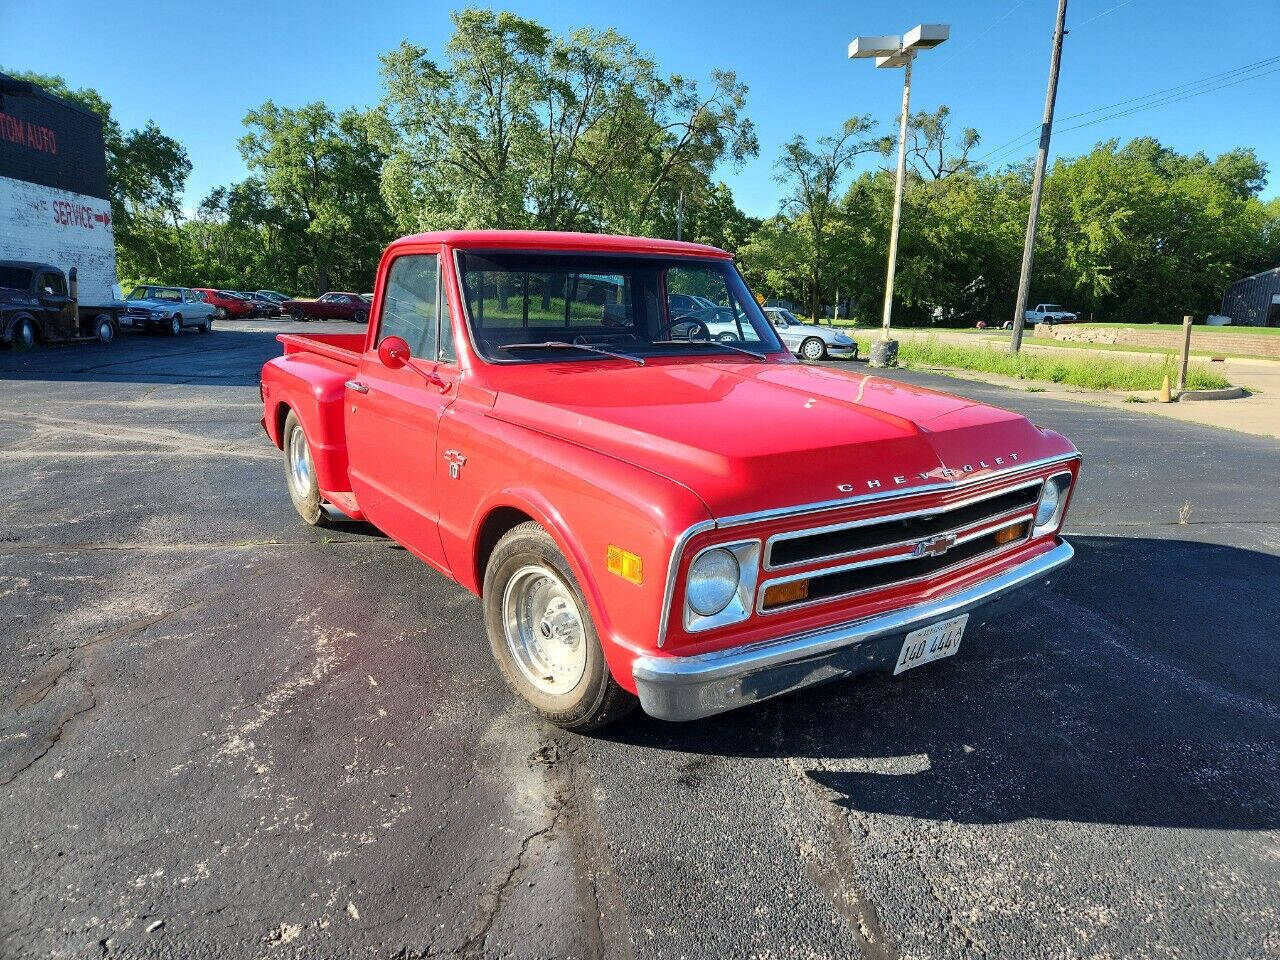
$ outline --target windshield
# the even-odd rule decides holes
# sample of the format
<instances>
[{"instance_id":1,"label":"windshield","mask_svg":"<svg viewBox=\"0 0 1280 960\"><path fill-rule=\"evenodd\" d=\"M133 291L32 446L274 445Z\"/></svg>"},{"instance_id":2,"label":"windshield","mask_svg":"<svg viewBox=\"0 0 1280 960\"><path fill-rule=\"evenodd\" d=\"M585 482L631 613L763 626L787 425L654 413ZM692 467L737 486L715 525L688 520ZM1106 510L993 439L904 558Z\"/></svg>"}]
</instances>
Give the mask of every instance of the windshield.
<instances>
[{"instance_id":1,"label":"windshield","mask_svg":"<svg viewBox=\"0 0 1280 960\"><path fill-rule=\"evenodd\" d=\"M740 355L744 349L760 355L783 349L731 261L637 256L604 256L588 253L511 253L460 253L459 259L467 316L475 346L486 360L532 362L599 359L599 354L536 346L545 342L580 344L641 357L705 354Z\"/></svg>"},{"instance_id":2,"label":"windshield","mask_svg":"<svg viewBox=\"0 0 1280 960\"><path fill-rule=\"evenodd\" d=\"M1047 312L1061 312L1064 308L1058 304L1045 304L1042 309Z\"/></svg>"}]
</instances>

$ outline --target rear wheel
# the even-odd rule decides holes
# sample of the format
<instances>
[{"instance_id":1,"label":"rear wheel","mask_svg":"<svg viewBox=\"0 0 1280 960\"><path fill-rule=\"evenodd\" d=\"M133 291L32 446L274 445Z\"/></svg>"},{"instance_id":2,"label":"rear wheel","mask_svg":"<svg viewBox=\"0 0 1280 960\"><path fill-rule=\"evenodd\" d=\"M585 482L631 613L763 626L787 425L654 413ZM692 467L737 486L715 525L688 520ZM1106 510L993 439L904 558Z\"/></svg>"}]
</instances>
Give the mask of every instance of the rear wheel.
<instances>
[{"instance_id":1,"label":"rear wheel","mask_svg":"<svg viewBox=\"0 0 1280 960\"><path fill-rule=\"evenodd\" d=\"M316 480L314 466L306 437L294 412L290 411L285 421L282 438L287 486L293 505L304 521L313 526L327 526L330 522Z\"/></svg>"},{"instance_id":2,"label":"rear wheel","mask_svg":"<svg viewBox=\"0 0 1280 960\"><path fill-rule=\"evenodd\" d=\"M220 306L215 308L215 316L219 319L226 319L227 315L227 312L226 308Z\"/></svg>"},{"instance_id":3,"label":"rear wheel","mask_svg":"<svg viewBox=\"0 0 1280 960\"><path fill-rule=\"evenodd\" d=\"M209 333L211 331L214 318L210 316L205 318L203 322L199 325L198 329L200 333L205 334Z\"/></svg>"},{"instance_id":4,"label":"rear wheel","mask_svg":"<svg viewBox=\"0 0 1280 960\"><path fill-rule=\"evenodd\" d=\"M826 352L825 345L821 339L814 337L803 340L799 352L804 359L811 361L819 361L825 356Z\"/></svg>"},{"instance_id":5,"label":"rear wheel","mask_svg":"<svg viewBox=\"0 0 1280 960\"><path fill-rule=\"evenodd\" d=\"M354 322L363 324L367 322L368 316L367 311L356 311L352 318Z\"/></svg>"},{"instance_id":6,"label":"rear wheel","mask_svg":"<svg viewBox=\"0 0 1280 960\"><path fill-rule=\"evenodd\" d=\"M638 701L616 683L608 668L589 609L574 576L551 536L538 523L528 522L514 528L500 539L487 563L483 591L484 616L491 650L509 686L552 723L569 730L588 731L618 720L634 709Z\"/></svg>"},{"instance_id":7,"label":"rear wheel","mask_svg":"<svg viewBox=\"0 0 1280 960\"><path fill-rule=\"evenodd\" d=\"M290 311L290 316L294 322L304 322L307 318L304 312L301 308L295 308Z\"/></svg>"}]
</instances>

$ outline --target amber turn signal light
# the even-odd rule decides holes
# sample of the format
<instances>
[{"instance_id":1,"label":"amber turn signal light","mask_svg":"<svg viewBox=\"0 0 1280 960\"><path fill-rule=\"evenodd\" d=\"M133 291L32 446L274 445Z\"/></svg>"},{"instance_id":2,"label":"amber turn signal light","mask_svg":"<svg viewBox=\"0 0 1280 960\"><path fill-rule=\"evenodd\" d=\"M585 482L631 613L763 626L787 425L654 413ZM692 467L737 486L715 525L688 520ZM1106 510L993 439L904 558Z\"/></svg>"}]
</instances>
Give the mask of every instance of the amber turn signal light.
<instances>
[{"instance_id":1,"label":"amber turn signal light","mask_svg":"<svg viewBox=\"0 0 1280 960\"><path fill-rule=\"evenodd\" d=\"M997 531L994 536L995 545L1003 545L1024 538L1026 533L1026 523L1024 522L1003 528Z\"/></svg>"},{"instance_id":2,"label":"amber turn signal light","mask_svg":"<svg viewBox=\"0 0 1280 960\"><path fill-rule=\"evenodd\" d=\"M606 562L608 571L638 585L643 583L643 562L641 557L614 545L608 545Z\"/></svg>"},{"instance_id":3,"label":"amber turn signal light","mask_svg":"<svg viewBox=\"0 0 1280 960\"><path fill-rule=\"evenodd\" d=\"M809 580L803 579L769 585L763 593L762 607L766 609L800 601L807 599L809 595Z\"/></svg>"}]
</instances>

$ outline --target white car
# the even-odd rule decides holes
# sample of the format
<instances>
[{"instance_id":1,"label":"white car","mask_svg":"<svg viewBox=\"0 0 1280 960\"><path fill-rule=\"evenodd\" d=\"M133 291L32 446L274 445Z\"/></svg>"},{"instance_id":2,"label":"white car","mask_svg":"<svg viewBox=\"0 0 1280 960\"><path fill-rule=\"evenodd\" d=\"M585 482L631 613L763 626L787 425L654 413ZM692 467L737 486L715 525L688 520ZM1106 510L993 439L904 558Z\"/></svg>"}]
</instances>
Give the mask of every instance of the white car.
<instances>
[{"instance_id":1,"label":"white car","mask_svg":"<svg viewBox=\"0 0 1280 960\"><path fill-rule=\"evenodd\" d=\"M802 322L787 309L779 307L766 307L763 312L774 327L783 343L789 350L806 360L815 361L830 357L845 359L858 359L858 344L845 333L835 329Z\"/></svg>"}]
</instances>

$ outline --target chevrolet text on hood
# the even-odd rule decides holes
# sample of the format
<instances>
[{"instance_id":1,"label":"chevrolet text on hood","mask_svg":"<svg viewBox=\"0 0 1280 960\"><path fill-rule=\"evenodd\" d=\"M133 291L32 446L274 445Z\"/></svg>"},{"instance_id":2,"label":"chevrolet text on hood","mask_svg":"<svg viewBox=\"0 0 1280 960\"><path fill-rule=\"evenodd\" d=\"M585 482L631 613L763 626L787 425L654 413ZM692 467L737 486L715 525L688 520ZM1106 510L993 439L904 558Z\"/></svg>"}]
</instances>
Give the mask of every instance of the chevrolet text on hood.
<instances>
[{"instance_id":1,"label":"chevrolet text on hood","mask_svg":"<svg viewBox=\"0 0 1280 960\"><path fill-rule=\"evenodd\" d=\"M630 237L511 231L458 231L415 235L391 244L380 264L366 332L279 336L285 351L262 368L263 428L283 454L286 488L299 514L312 525L364 519L482 599L489 649L510 687L553 723L583 731L617 720L637 705L660 719L692 720L870 669L899 673L951 656L1000 616L1020 587L1042 584L1073 555L1060 533L1079 468L1079 454L1066 438L1007 411L909 384L794 359L780 341L725 251L708 246Z\"/></svg>"},{"instance_id":2,"label":"chevrolet text on hood","mask_svg":"<svg viewBox=\"0 0 1280 960\"><path fill-rule=\"evenodd\" d=\"M1002 457L992 457L990 463L985 460L980 460L975 464L966 464L957 468L943 466L909 476L898 474L884 480L874 478L865 480L866 488L872 490L879 489L887 483L897 486L905 485L913 482L917 479L923 481L931 481L946 480L980 471L984 471L1002 467L1006 464L1016 464L1019 460L1018 453L1009 453ZM847 494L854 493L857 488L851 483L838 483L835 488L840 492Z\"/></svg>"}]
</instances>

